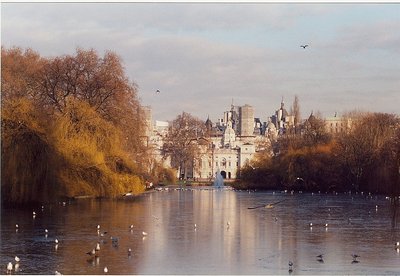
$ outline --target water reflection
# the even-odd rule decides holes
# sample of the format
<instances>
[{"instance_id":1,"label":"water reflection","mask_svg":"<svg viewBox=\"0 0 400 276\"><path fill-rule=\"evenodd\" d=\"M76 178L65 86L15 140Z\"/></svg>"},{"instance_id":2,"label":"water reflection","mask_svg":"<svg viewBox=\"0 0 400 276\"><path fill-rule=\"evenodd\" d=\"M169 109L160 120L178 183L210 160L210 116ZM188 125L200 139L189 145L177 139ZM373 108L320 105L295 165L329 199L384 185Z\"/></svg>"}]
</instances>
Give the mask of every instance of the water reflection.
<instances>
[{"instance_id":1,"label":"water reflection","mask_svg":"<svg viewBox=\"0 0 400 276\"><path fill-rule=\"evenodd\" d=\"M45 207L32 218L32 210L2 210L1 223L1 257L3 268L17 256L21 257L17 273L32 274L52 274L56 271L66 274L103 274L106 266L109 274L288 274L288 262L292 262L293 274L399 274L399 251L393 246L400 238L399 229L391 229L390 204L385 198L343 195L324 195L273 193L260 192L254 193L199 188L188 190L173 190L150 193L133 200L113 201L83 200ZM251 207L284 200L272 208L247 209ZM47 238L44 234L44 229L48 229ZM86 254L93 249L95 254ZM353 259L352 254L361 256Z\"/></svg>"}]
</instances>

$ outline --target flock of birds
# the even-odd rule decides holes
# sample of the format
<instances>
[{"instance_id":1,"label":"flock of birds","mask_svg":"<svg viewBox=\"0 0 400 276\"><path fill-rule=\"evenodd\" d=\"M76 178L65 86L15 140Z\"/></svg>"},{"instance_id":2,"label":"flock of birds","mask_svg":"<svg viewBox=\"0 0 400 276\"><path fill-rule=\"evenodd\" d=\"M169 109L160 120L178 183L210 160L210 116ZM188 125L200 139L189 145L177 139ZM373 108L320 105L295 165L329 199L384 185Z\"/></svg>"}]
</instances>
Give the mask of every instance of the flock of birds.
<instances>
[{"instance_id":1,"label":"flock of birds","mask_svg":"<svg viewBox=\"0 0 400 276\"><path fill-rule=\"evenodd\" d=\"M358 258L361 256L356 254L351 254L352 260L351 264L358 263L359 263ZM316 256L317 261L321 263L324 263L324 259L323 258L324 254L320 254ZM290 261L288 262L289 270L288 268L289 273L292 273L293 271L293 265L294 265L292 261Z\"/></svg>"},{"instance_id":2,"label":"flock of birds","mask_svg":"<svg viewBox=\"0 0 400 276\"><path fill-rule=\"evenodd\" d=\"M11 274L14 269L17 273L20 269L20 263L21 259L17 256L14 257L15 263L14 265L11 261L7 265L7 274ZM97 242L95 247L86 253L88 255L94 260L98 258L101 247L101 243ZM248 207L248 209L254 209L263 207L266 208L273 208L277 204L282 202L286 200L280 200L280 201L259 206L253 207ZM119 243L119 237L109 236L113 247L118 247ZM101 232L100 229L101 229L100 225L97 225L97 232L98 236L103 237L107 236L108 232L106 231ZM359 263L358 259L361 256L357 254L351 254L352 260L351 264ZM319 254L321 255L316 256L317 261L324 264L324 254ZM291 261L288 262L289 270L288 268L289 274L293 272L294 263ZM395 242L394 249L398 252L400 252L400 242ZM128 247L127 252L128 257L132 257L132 249ZM54 242L56 250L60 241L55 237ZM142 231L143 240L148 236L148 232ZM47 239L49 233L48 229L44 229L45 236ZM108 273L108 267L106 265L103 269L104 274ZM311 221L308 225L311 230L315 226ZM20 229L18 224L15 225L16 233ZM227 221L226 226L228 230L230 226L230 221ZM37 217L37 212L33 211L33 218ZM130 224L129 228L132 232L134 226ZM55 271L55 275L61 275L61 272ZM198 229L196 222L194 225L194 230ZM323 225L328 230L328 222ZM159 218L153 215L153 218L158 220ZM63 207L67 203L63 202ZM376 205L376 210L378 209L378 205ZM276 217L273 218L277 221ZM44 208L42 205L42 210ZM350 224L350 218L349 221Z\"/></svg>"},{"instance_id":3,"label":"flock of birds","mask_svg":"<svg viewBox=\"0 0 400 276\"><path fill-rule=\"evenodd\" d=\"M6 269L7 274L12 274L13 269L16 273L20 271L20 263L21 259L16 255L14 259L16 263L8 262ZM87 261L95 260L100 257L99 253L101 248L101 243L97 242L95 247L91 250L86 253L91 259ZM113 247L119 247L119 238L117 237L109 236ZM106 237L108 233L107 231L100 231L100 225L97 225L97 235L101 237ZM132 249L128 247L127 252L128 257L132 257ZM59 240L56 238L54 241L56 250L58 248ZM49 233L48 229L44 229L45 236L47 239ZM103 269L104 274L108 273L108 267L106 265ZM148 237L148 233L144 231L141 232L144 239L147 235ZM19 224L15 224L16 232L20 231L19 230ZM55 271L55 275L63 275L59 271ZM33 218L37 217L36 216L37 214L34 210L33 214ZM129 228L132 231L134 227L133 225L130 225ZM153 216L154 218L158 219L157 217Z\"/></svg>"}]
</instances>

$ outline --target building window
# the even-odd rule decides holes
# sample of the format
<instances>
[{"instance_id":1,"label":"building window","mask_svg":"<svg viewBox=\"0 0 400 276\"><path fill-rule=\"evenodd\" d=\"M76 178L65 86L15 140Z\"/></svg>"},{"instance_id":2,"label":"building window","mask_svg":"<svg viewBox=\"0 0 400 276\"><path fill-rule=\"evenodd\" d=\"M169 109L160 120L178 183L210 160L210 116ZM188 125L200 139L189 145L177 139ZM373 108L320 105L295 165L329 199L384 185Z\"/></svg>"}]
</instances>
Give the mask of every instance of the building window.
<instances>
[{"instance_id":1,"label":"building window","mask_svg":"<svg viewBox=\"0 0 400 276\"><path fill-rule=\"evenodd\" d=\"M216 165L218 168L218 161L216 161Z\"/></svg>"},{"instance_id":2,"label":"building window","mask_svg":"<svg viewBox=\"0 0 400 276\"><path fill-rule=\"evenodd\" d=\"M226 167L226 160L227 159L223 158L221 163L222 167Z\"/></svg>"},{"instance_id":3,"label":"building window","mask_svg":"<svg viewBox=\"0 0 400 276\"><path fill-rule=\"evenodd\" d=\"M231 167L231 161L229 161L229 167Z\"/></svg>"},{"instance_id":4,"label":"building window","mask_svg":"<svg viewBox=\"0 0 400 276\"><path fill-rule=\"evenodd\" d=\"M236 166L238 167L239 166L239 162L236 162Z\"/></svg>"}]
</instances>

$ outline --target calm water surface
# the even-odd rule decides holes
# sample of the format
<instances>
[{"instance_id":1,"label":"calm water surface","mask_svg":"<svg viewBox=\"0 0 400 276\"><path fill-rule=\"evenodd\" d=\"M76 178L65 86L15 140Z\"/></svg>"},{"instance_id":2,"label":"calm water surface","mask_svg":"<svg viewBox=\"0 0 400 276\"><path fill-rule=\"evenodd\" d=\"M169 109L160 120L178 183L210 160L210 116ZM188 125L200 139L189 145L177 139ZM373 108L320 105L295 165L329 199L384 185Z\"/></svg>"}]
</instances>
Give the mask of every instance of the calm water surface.
<instances>
[{"instance_id":1,"label":"calm water surface","mask_svg":"<svg viewBox=\"0 0 400 276\"><path fill-rule=\"evenodd\" d=\"M58 271L64 274L102 274L105 266L110 274L288 274L288 261L294 262L292 274L400 274L400 253L394 249L394 243L400 240L400 230L391 228L389 202L383 197L368 197L364 195L289 194L278 192L247 192L196 188L189 190L173 190L148 193L135 199L111 201L107 200L80 200L49 206L36 210L37 216L33 219L31 210L1 209L1 274L5 274L7 262L13 262L16 255L21 259L18 271L12 274L53 274ZM102 243L97 259L85 254L95 247L97 242ZM264 204L275 202L285 200L271 208L247 209ZM101 232L109 232L103 238L96 231L99 223ZM117 246L111 242L111 236L120 238ZM354 263L351 254L359 254L358 263ZM315 257L320 254L324 254L323 263ZM127 248L132 248L132 254L128 257ZM142 234L143 230L149 234L145 238ZM54 242L56 238L60 241L57 247ZM18 222L19 230L14 229ZM309 227L311 221L314 227Z\"/></svg>"}]
</instances>

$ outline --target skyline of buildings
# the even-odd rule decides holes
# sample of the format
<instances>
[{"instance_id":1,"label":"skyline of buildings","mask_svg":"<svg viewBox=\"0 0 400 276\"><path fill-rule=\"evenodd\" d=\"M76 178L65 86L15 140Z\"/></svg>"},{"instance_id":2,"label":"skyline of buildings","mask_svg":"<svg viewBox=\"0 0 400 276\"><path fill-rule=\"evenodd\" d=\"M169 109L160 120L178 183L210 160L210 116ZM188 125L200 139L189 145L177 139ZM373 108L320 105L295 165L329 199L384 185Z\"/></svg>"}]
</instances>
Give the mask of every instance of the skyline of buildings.
<instances>
[{"instance_id":1,"label":"skyline of buildings","mask_svg":"<svg viewBox=\"0 0 400 276\"><path fill-rule=\"evenodd\" d=\"M287 111L284 103L282 99L279 108L270 115L265 116L265 120L254 117L254 109L251 105L247 104L240 106L231 105L230 109L224 111L222 117L214 123L208 118L204 121L206 128L206 134L201 136L197 142L201 152L199 157L180 169L177 176L182 179L193 179L210 180L214 178L218 170L225 179L235 179L240 173L240 169L249 164L257 151L264 150L269 146L272 155L272 143L276 141L279 135L290 134L297 134L301 135L305 128L309 127L309 121L316 117L311 113L307 119L296 121L295 115ZM169 122L156 120L152 122L152 113L150 107L146 107L145 110L147 124L148 146L154 150L154 155L158 161L169 167L171 166L171 160L162 156L162 151L164 140L168 133ZM324 120L325 128L328 133L335 134L346 131L351 125L351 119L339 116L335 115Z\"/></svg>"}]
</instances>

